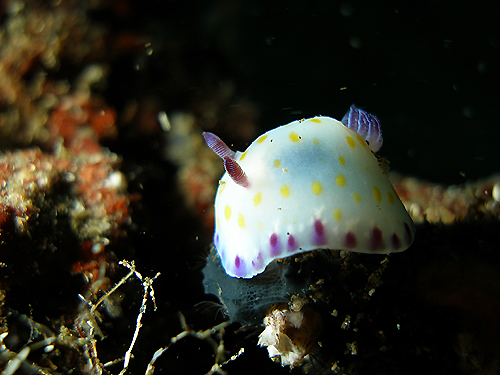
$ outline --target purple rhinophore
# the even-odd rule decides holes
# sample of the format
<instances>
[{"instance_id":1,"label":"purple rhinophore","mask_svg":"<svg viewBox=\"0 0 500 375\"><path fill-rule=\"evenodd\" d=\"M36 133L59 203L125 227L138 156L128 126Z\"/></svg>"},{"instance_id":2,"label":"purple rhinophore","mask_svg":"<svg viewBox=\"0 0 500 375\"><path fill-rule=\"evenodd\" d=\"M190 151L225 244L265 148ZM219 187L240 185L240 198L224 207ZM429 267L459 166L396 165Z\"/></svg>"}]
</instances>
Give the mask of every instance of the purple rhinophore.
<instances>
[{"instance_id":1,"label":"purple rhinophore","mask_svg":"<svg viewBox=\"0 0 500 375\"><path fill-rule=\"evenodd\" d=\"M378 227L374 227L371 232L369 242L370 240L370 250L375 251L383 250L385 247L385 245L383 241L383 237L382 232Z\"/></svg>"},{"instance_id":2,"label":"purple rhinophore","mask_svg":"<svg viewBox=\"0 0 500 375\"><path fill-rule=\"evenodd\" d=\"M344 125L358 134L367 142L370 149L374 152L378 151L382 145L383 139L379 119L375 116L359 108L352 104L347 112L344 116L341 121Z\"/></svg>"},{"instance_id":3,"label":"purple rhinophore","mask_svg":"<svg viewBox=\"0 0 500 375\"><path fill-rule=\"evenodd\" d=\"M203 132L202 134L206 143L211 150L221 158L223 159L224 163L224 167L226 171L235 183L239 185L244 187L248 187L249 185L248 179L245 173L235 159L236 154L217 136L210 132Z\"/></svg>"},{"instance_id":4,"label":"purple rhinophore","mask_svg":"<svg viewBox=\"0 0 500 375\"><path fill-rule=\"evenodd\" d=\"M210 149L222 159L224 160L225 156L233 159L235 158L235 152L230 149L219 137L214 134L210 132L203 132L202 134L206 143Z\"/></svg>"},{"instance_id":5,"label":"purple rhinophore","mask_svg":"<svg viewBox=\"0 0 500 375\"><path fill-rule=\"evenodd\" d=\"M273 233L270 238L270 252L272 257L275 257L280 255L282 251L280 242L277 234L275 233Z\"/></svg>"},{"instance_id":6,"label":"purple rhinophore","mask_svg":"<svg viewBox=\"0 0 500 375\"><path fill-rule=\"evenodd\" d=\"M326 244L326 234L324 230L324 226L320 220L316 220L314 223L314 230L312 236L312 243L317 246L320 246Z\"/></svg>"},{"instance_id":7,"label":"purple rhinophore","mask_svg":"<svg viewBox=\"0 0 500 375\"><path fill-rule=\"evenodd\" d=\"M226 171L234 182L238 185L244 187L248 187L249 185L248 179L245 173L237 162L232 158L226 156L224 159L224 167Z\"/></svg>"}]
</instances>

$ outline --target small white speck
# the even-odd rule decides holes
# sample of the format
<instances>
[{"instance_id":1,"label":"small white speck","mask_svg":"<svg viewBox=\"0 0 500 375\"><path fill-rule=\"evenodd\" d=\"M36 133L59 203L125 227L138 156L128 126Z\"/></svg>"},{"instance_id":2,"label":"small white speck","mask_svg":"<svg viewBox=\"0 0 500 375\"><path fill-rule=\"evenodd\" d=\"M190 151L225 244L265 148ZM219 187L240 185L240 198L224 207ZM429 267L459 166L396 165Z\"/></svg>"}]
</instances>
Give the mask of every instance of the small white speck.
<instances>
[{"instance_id":1,"label":"small white speck","mask_svg":"<svg viewBox=\"0 0 500 375\"><path fill-rule=\"evenodd\" d=\"M341 325L341 329L345 329L344 330L348 329L350 325L350 321L351 317L348 315L347 315Z\"/></svg>"},{"instance_id":2,"label":"small white speck","mask_svg":"<svg viewBox=\"0 0 500 375\"><path fill-rule=\"evenodd\" d=\"M171 125L167 115L165 111L160 111L157 116L159 122L161 127L164 131L170 131L171 129Z\"/></svg>"},{"instance_id":3,"label":"small white speck","mask_svg":"<svg viewBox=\"0 0 500 375\"><path fill-rule=\"evenodd\" d=\"M69 172L65 172L63 175L63 179L67 182L74 182L76 180L76 176L73 173Z\"/></svg>"},{"instance_id":4,"label":"small white speck","mask_svg":"<svg viewBox=\"0 0 500 375\"><path fill-rule=\"evenodd\" d=\"M115 171L110 173L104 183L107 188L111 188L115 189L119 191L125 191L128 185L127 180L125 176L122 172L118 171Z\"/></svg>"},{"instance_id":5,"label":"small white speck","mask_svg":"<svg viewBox=\"0 0 500 375\"><path fill-rule=\"evenodd\" d=\"M92 247L92 253L94 254L98 254L103 251L104 247L101 243L94 243Z\"/></svg>"}]
</instances>

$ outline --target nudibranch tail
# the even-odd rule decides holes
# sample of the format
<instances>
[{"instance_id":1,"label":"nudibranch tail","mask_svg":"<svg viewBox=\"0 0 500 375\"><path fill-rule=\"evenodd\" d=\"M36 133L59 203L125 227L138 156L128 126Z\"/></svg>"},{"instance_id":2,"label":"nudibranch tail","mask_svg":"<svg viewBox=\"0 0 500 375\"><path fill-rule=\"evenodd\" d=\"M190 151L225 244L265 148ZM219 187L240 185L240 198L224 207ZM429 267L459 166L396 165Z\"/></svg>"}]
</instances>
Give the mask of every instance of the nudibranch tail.
<instances>
[{"instance_id":1,"label":"nudibranch tail","mask_svg":"<svg viewBox=\"0 0 500 375\"><path fill-rule=\"evenodd\" d=\"M235 183L243 187L248 187L249 185L248 179L245 173L240 166L234 159L229 157L224 157L224 167L226 171Z\"/></svg>"},{"instance_id":2,"label":"nudibranch tail","mask_svg":"<svg viewBox=\"0 0 500 375\"><path fill-rule=\"evenodd\" d=\"M210 132L203 132L202 134L206 143L210 149L222 159L224 160L225 157L228 157L234 159L236 153L230 149L219 137L214 134Z\"/></svg>"},{"instance_id":3,"label":"nudibranch tail","mask_svg":"<svg viewBox=\"0 0 500 375\"><path fill-rule=\"evenodd\" d=\"M344 125L357 133L366 141L373 152L377 152L382 145L383 141L380 123L379 119L375 116L359 108L358 109L353 103L350 108L341 121Z\"/></svg>"}]
</instances>

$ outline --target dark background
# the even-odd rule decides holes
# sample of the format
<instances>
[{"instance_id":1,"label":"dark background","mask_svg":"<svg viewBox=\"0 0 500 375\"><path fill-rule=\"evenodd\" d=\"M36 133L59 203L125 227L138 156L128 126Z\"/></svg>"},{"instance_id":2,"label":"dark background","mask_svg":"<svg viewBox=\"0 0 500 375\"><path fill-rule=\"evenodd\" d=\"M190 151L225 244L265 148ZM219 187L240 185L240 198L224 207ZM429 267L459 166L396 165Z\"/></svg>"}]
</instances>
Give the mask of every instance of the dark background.
<instances>
[{"instance_id":1,"label":"dark background","mask_svg":"<svg viewBox=\"0 0 500 375\"><path fill-rule=\"evenodd\" d=\"M447 184L457 183L488 176L498 171L500 129L497 124L499 44L498 24L499 4L493 1L251 1L231 0L209 1L167 1L129 2L132 11L129 15L98 13L109 24L114 16L114 30L133 29L151 39L153 54L146 56L132 55L117 62L111 71L109 99L117 106L131 95L159 97L167 113L190 108L197 97L208 97L224 82L231 81L235 88L235 97L247 99L258 106L260 133L299 118L322 114L340 119L352 102L377 115L381 120L385 142L379 153L390 160L392 170ZM234 138L238 139L239 123L234 123ZM246 144L234 144L243 150Z\"/></svg>"}]
</instances>

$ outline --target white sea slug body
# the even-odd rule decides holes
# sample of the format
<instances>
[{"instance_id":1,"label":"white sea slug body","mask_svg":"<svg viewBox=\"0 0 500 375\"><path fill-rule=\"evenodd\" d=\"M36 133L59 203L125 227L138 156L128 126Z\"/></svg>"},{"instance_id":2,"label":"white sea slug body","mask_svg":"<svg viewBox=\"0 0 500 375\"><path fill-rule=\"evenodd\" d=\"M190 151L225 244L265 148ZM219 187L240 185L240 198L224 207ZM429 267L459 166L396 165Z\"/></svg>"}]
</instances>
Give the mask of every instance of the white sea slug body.
<instances>
[{"instance_id":1,"label":"white sea slug body","mask_svg":"<svg viewBox=\"0 0 500 375\"><path fill-rule=\"evenodd\" d=\"M387 177L364 139L359 135L333 118L320 116L304 120L298 120L271 130L260 136L243 152L233 152L216 136L211 133L203 133L207 143L224 161L226 172L219 182L215 203L215 225L214 242L226 274L235 277L250 278L262 272L272 260L319 248L342 249L366 253L386 253L403 251L411 245L415 230L413 223Z\"/></svg>"}]
</instances>

